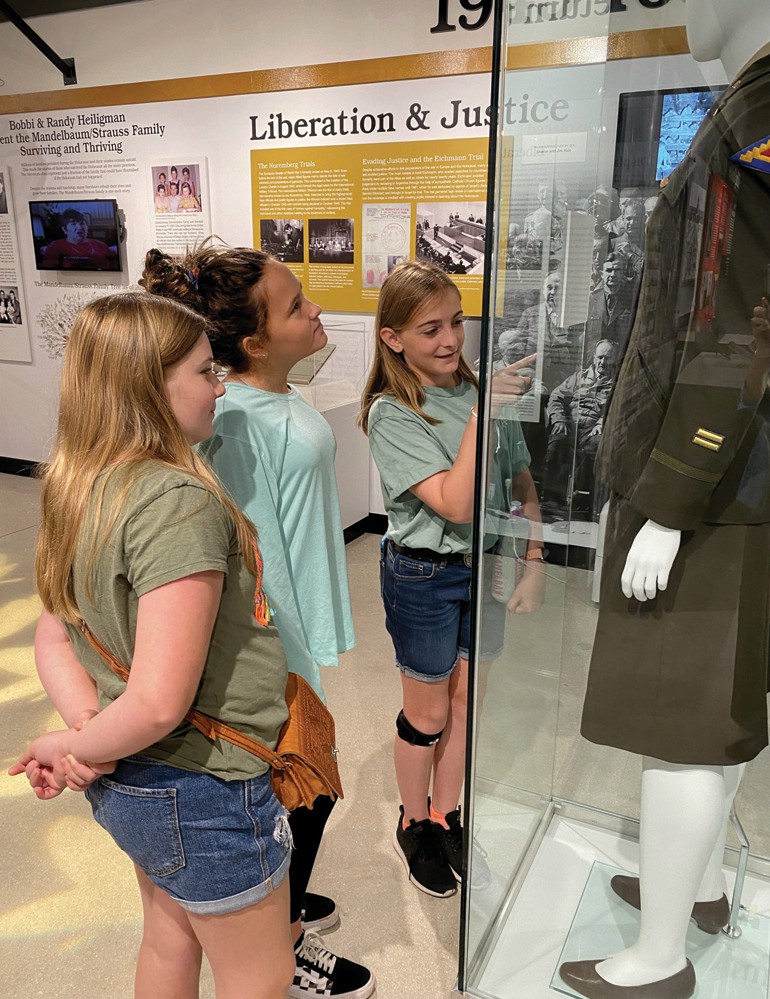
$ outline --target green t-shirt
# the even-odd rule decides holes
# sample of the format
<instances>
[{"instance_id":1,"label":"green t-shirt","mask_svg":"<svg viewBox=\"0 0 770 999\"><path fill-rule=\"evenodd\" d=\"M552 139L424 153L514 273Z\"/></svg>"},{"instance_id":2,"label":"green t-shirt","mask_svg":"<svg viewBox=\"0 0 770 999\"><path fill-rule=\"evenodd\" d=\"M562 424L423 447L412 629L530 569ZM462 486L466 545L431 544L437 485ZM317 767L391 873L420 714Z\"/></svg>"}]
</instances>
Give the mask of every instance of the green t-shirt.
<instances>
[{"instance_id":1,"label":"green t-shirt","mask_svg":"<svg viewBox=\"0 0 770 999\"><path fill-rule=\"evenodd\" d=\"M129 668L133 657L138 599L152 589L198 572L213 570L225 573L223 593L194 707L273 747L287 713L284 697L287 674L286 659L275 625L261 626L254 617L255 580L238 558L236 533L230 516L199 480L153 460L132 467L134 480L122 502L117 525L98 554L91 575L91 601L85 593L85 572L102 476L97 482L78 545L73 568L76 600L88 627L116 658ZM228 779L248 779L266 772L268 766L258 758L224 740L210 741L185 721L175 731L141 752L171 765ZM71 626L67 628L81 662L97 684L102 709L121 694L126 686L93 650L79 630ZM108 510L112 496L117 496L127 476L120 469L108 478L101 509Z\"/></svg>"},{"instance_id":2,"label":"green t-shirt","mask_svg":"<svg viewBox=\"0 0 770 999\"><path fill-rule=\"evenodd\" d=\"M473 529L471 524L457 524L447 521L411 493L411 487L433 475L450 469L455 461L471 410L477 400L477 391L470 382L464 382L453 388L422 387L425 394L424 413L441 421L433 426L391 396L381 396L371 407L368 426L371 450L380 475L384 505L388 515L388 536L394 543L408 547L428 549L438 553L469 552L472 546ZM505 481L529 467L530 457L518 422L507 409L493 426L496 441L493 453L492 481L497 482L501 496ZM493 536L484 547L494 542Z\"/></svg>"}]
</instances>

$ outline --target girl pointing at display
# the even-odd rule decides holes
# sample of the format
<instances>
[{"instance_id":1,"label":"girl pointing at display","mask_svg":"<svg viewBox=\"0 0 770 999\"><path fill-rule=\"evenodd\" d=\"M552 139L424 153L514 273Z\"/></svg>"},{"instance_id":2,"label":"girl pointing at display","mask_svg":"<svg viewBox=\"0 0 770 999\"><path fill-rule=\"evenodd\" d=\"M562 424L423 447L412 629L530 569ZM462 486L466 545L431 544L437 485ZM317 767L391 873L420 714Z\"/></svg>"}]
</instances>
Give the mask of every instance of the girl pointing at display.
<instances>
[{"instance_id":1,"label":"girl pointing at display","mask_svg":"<svg viewBox=\"0 0 770 999\"><path fill-rule=\"evenodd\" d=\"M402 683L403 707L396 721L395 766L402 803L394 843L413 883L424 892L439 897L453 895L462 876L462 832L458 804L464 773L469 641L472 526L477 420L477 380L461 353L464 340L463 315L459 291L447 274L432 264L411 261L397 267L382 285L376 320L375 359L363 397L361 417L380 475L389 526L381 557L381 582L387 628L392 638ZM540 510L528 466L529 457L517 420L496 420L497 452L505 457L492 474L511 481L511 495L522 502L524 515L537 522ZM509 606L521 612L537 608L542 600L542 575L534 567L542 558L542 545L528 542L528 563ZM535 359L528 356L495 376L495 392L513 400L528 390L530 379L516 373ZM486 630L483 658L495 658L501 649L505 610L496 604L497 625ZM485 549L495 545L495 537L485 540Z\"/></svg>"}]
</instances>

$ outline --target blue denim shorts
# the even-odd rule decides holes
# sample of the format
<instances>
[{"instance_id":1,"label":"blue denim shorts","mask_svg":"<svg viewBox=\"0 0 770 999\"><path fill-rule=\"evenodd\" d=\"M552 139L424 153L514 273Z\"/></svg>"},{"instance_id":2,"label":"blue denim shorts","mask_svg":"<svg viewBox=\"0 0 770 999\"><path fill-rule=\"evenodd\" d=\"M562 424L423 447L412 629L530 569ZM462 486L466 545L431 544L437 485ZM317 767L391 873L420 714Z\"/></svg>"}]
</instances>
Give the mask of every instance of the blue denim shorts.
<instances>
[{"instance_id":1,"label":"blue denim shorts","mask_svg":"<svg viewBox=\"0 0 770 999\"><path fill-rule=\"evenodd\" d=\"M249 780L226 781L210 775L184 770L139 755L122 760L113 774L101 778L85 792L97 821L149 878L189 912L206 915L230 913L260 902L279 886L288 873L292 845L287 812L277 800L270 785L269 774Z\"/></svg>"},{"instance_id":2,"label":"blue denim shorts","mask_svg":"<svg viewBox=\"0 0 770 999\"><path fill-rule=\"evenodd\" d=\"M450 676L459 658L468 659L470 642L470 627L473 610L471 602L471 568L461 565L419 560L399 553L387 541L381 549L380 568L381 591L385 610L386 626L394 644L396 665L405 676L426 682L441 682ZM503 647L505 620L505 605L491 601L489 608L484 606L484 627L480 642L480 658L484 660L497 658Z\"/></svg>"}]
</instances>

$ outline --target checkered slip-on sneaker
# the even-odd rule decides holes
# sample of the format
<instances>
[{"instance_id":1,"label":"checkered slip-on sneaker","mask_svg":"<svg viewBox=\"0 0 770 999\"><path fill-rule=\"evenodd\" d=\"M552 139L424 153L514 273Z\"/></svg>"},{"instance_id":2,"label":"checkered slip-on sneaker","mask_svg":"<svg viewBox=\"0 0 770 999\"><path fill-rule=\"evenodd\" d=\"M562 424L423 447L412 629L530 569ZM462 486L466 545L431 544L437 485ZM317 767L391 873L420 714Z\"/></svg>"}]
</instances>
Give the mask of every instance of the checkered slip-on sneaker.
<instances>
[{"instance_id":1,"label":"checkered slip-on sneaker","mask_svg":"<svg viewBox=\"0 0 770 999\"><path fill-rule=\"evenodd\" d=\"M366 967L332 953L325 948L317 936L303 933L295 945L296 970L293 983L288 994L295 999L306 999L310 997L328 997L332 999L367 999L375 991L376 983L373 975Z\"/></svg>"}]
</instances>

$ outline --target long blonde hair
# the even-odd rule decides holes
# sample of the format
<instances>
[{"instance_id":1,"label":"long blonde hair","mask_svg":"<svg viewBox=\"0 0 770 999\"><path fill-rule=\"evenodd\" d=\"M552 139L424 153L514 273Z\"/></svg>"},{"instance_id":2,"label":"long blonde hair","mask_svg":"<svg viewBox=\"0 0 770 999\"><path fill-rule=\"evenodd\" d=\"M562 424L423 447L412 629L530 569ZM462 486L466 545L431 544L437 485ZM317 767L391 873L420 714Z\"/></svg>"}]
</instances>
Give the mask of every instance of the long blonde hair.
<instances>
[{"instance_id":1,"label":"long blonde hair","mask_svg":"<svg viewBox=\"0 0 770 999\"><path fill-rule=\"evenodd\" d=\"M52 457L43 469L42 516L35 557L35 580L44 608L63 620L76 625L82 616L75 599L72 568L87 509L99 474L105 471L95 503L96 514L87 561L86 592L90 596L89 582L95 559L119 520L122 503L138 479L138 463L150 458L194 477L206 487L210 499L222 505L234 520L242 559L256 575L256 557L251 540L255 535L254 527L232 502L205 463L196 455L173 414L164 389L164 370L190 353L205 329L205 319L183 305L143 292L127 292L100 298L85 306L74 323L63 361L57 436ZM107 511L100 508L109 477L120 470L121 484Z\"/></svg>"},{"instance_id":2,"label":"long blonde hair","mask_svg":"<svg viewBox=\"0 0 770 999\"><path fill-rule=\"evenodd\" d=\"M408 367L403 352L398 353L385 344L380 335L382 329L387 327L398 333L407 327L418 311L434 296L452 290L459 294L459 289L447 274L434 264L415 260L401 263L388 275L381 288L375 322L375 356L362 397L361 410L358 423L367 434L369 415L373 403L383 395L390 395L415 412L428 423L434 425L440 422L423 411L426 396L418 375ZM461 354L457 370L459 378L478 387L478 379Z\"/></svg>"}]
</instances>

